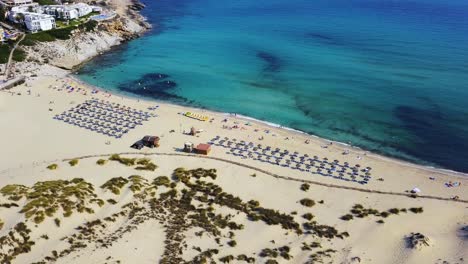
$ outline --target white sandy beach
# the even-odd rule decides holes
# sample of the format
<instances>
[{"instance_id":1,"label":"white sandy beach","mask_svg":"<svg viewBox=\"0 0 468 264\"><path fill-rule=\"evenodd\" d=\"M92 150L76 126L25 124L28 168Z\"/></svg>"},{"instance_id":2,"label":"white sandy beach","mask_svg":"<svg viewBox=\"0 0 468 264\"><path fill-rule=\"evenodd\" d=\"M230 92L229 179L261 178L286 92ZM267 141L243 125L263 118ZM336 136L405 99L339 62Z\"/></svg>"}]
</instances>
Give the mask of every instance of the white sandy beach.
<instances>
[{"instance_id":1,"label":"white sandy beach","mask_svg":"<svg viewBox=\"0 0 468 264\"><path fill-rule=\"evenodd\" d=\"M306 263L314 251L301 250L303 243L320 242L323 250L332 249L337 251L322 259L327 263L366 263L462 263L468 258L467 230L468 222L468 179L464 174L429 168L383 157L355 148L299 133L220 113L157 102L152 102L103 93L93 94L91 89L67 77L68 72L48 67L25 84L0 93L0 143L2 153L0 163L1 187L10 184L30 186L39 181L81 178L95 186L96 193L105 200L114 197L119 203L115 205L106 204L102 207L94 207L95 214L75 213L70 218L60 217L62 224L60 228L55 226L51 217L36 225L16 208L0 208L0 218L5 224L0 230L0 237L5 236L16 223L25 220L31 230L31 239L36 242L29 252L17 255L13 263L30 263L42 261L54 250L63 250L67 244L60 238L73 235L77 226L85 222L103 218L117 212L121 206L134 199L131 191L125 187L119 197L98 187L111 178L139 174L151 182L156 176L171 175L174 169L216 168L218 177L211 181L244 201L257 200L263 207L289 214L301 225L306 221L301 216L308 212L313 214L317 223L334 227L341 232L348 231L349 237L342 239L328 239L310 235L298 235L279 226L249 221L246 216L228 208L216 207L216 213L233 214L236 222L244 225L244 229L235 231L236 247L225 245L229 239L223 237L220 245L214 242L212 237L196 237L193 230L186 230L184 243L188 244L180 255L187 262L200 252L193 250L194 246L202 249L217 248L220 252L213 258L217 263L222 256L244 254L255 257L255 263L264 263L270 258L258 256L262 249L289 245L292 259L274 258L279 263ZM183 154L180 150L185 142L206 143L217 136L246 141L318 157L372 168L370 181L366 185L319 175L229 154L228 149L214 145L209 156L220 160L202 158L198 156L172 156L168 154ZM134 230L124 234L107 248L96 247L95 242L56 260L57 263L152 263L159 261L164 251L166 228L157 220L146 220ZM117 139L56 120L53 117L93 97L153 113L158 115ZM74 168L63 160L92 155L107 155L126 152L141 153L120 155L141 158L144 154L160 167L153 172L141 172L114 162L101 166L95 165L98 157L84 158ZM356 203L382 212L392 208L423 208L425 212L418 214L409 212L383 218L372 216L344 221L339 218L348 213ZM146 135L160 136L160 148L136 150L129 146ZM430 245L419 249L410 248L404 238L412 232L419 232L430 238ZM100 236L107 237L131 220L124 219L107 223ZM209 116L213 121L203 122L180 115L188 111ZM297 202L305 197L315 201L315 206L308 208ZM413 187L422 190L415 199L408 196ZM192 126L201 131L197 136L186 135ZM300 190L301 183L311 184L307 192ZM62 88L65 83L76 89L71 93ZM58 164L58 169L52 171L45 168L52 163ZM7 254L7 247L2 247L0 254ZM5 197L0 197L0 203L9 202ZM147 110L154 105L160 106L155 110ZM50 239L39 238L46 233ZM451 183L457 187L446 187ZM376 223L380 219L386 223ZM242 263L235 259L232 263Z\"/></svg>"}]
</instances>

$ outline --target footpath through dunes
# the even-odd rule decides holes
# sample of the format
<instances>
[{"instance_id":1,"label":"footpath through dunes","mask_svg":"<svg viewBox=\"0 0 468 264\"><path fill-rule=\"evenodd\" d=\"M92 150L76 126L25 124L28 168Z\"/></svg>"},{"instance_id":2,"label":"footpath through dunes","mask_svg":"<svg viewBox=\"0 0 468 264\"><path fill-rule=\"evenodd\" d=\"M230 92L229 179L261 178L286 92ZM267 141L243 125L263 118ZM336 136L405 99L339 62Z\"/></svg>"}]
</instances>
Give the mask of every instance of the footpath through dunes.
<instances>
[{"instance_id":1,"label":"footpath through dunes","mask_svg":"<svg viewBox=\"0 0 468 264\"><path fill-rule=\"evenodd\" d=\"M64 158L62 161L78 160L85 159L103 157L108 157L112 155L132 155L155 156L167 156L188 157L198 159L207 159L220 161L253 170L275 178L284 180L310 184L331 188L350 190L354 191L378 194L400 196L408 197L414 199L430 199L462 203L468 203L468 200L457 198L458 199L437 196L420 194L416 193L384 191L370 188L362 188L343 185L326 183L318 181L297 178L289 176L283 176L258 167L235 161L222 158L202 155L175 153L162 153L154 152L150 153L132 152L121 152L123 153L103 154L97 154L71 158Z\"/></svg>"},{"instance_id":2,"label":"footpath through dunes","mask_svg":"<svg viewBox=\"0 0 468 264\"><path fill-rule=\"evenodd\" d=\"M392 196L313 184L284 177L256 168L220 158L172 153L130 153L91 155L62 159L49 163L37 163L33 166L10 170L8 176L1 172L4 181L0 187L0 261L16 263L201 263L205 261L217 263L350 263L360 260L370 263L433 263L440 259L452 263L465 256L459 234L465 231L465 204L440 200ZM401 255L395 256L389 248L401 251ZM429 243L415 241L420 237Z\"/></svg>"}]
</instances>

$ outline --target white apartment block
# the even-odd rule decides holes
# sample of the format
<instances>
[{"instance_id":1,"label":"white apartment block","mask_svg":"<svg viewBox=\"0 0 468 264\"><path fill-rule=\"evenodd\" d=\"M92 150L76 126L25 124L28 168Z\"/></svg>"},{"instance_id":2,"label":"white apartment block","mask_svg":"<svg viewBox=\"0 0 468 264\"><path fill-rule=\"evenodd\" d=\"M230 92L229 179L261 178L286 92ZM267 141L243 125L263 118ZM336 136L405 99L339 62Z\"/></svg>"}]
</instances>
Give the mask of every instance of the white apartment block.
<instances>
[{"instance_id":1,"label":"white apartment block","mask_svg":"<svg viewBox=\"0 0 468 264\"><path fill-rule=\"evenodd\" d=\"M34 5L35 3L31 0L4 0L0 1L3 5L5 5L9 7L17 6L21 6Z\"/></svg>"},{"instance_id":2,"label":"white apartment block","mask_svg":"<svg viewBox=\"0 0 468 264\"><path fill-rule=\"evenodd\" d=\"M78 18L87 15L92 12L93 12L93 7L88 5L84 3L76 3L78 4L66 5L50 5L41 7L42 9L42 13L43 13L54 16L55 18L65 20L70 20Z\"/></svg>"},{"instance_id":3,"label":"white apartment block","mask_svg":"<svg viewBox=\"0 0 468 264\"><path fill-rule=\"evenodd\" d=\"M78 12L79 17L85 16L93 12L93 7L87 4L83 3L75 3L77 4L69 5L69 7L76 9Z\"/></svg>"},{"instance_id":4,"label":"white apartment block","mask_svg":"<svg viewBox=\"0 0 468 264\"><path fill-rule=\"evenodd\" d=\"M43 7L43 12L46 14L51 15L58 19L66 20L70 20L78 18L79 16L78 10L74 9L69 6L59 5L49 5L51 6L47 6Z\"/></svg>"},{"instance_id":5,"label":"white apartment block","mask_svg":"<svg viewBox=\"0 0 468 264\"><path fill-rule=\"evenodd\" d=\"M76 3L78 4L64 5L51 5L45 6L31 5L13 6L8 13L9 20L18 23L24 23L29 31L35 32L42 30L49 30L55 28L55 19L70 20L85 16L93 12L95 7L82 3ZM25 0L7 0L10 1L27 1Z\"/></svg>"},{"instance_id":6,"label":"white apartment block","mask_svg":"<svg viewBox=\"0 0 468 264\"><path fill-rule=\"evenodd\" d=\"M32 13L23 13L25 18L24 21L27 28L29 30L33 32L41 31L50 30L56 27L54 17L49 15L44 14Z\"/></svg>"}]
</instances>

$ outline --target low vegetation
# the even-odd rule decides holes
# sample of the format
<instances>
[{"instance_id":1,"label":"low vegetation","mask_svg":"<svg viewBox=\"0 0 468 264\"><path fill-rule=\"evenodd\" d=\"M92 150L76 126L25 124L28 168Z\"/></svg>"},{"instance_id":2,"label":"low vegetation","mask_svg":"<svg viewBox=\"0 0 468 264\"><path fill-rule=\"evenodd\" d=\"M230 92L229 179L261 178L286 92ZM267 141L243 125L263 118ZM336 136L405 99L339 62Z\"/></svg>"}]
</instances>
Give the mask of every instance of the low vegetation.
<instances>
[{"instance_id":1,"label":"low vegetation","mask_svg":"<svg viewBox=\"0 0 468 264\"><path fill-rule=\"evenodd\" d=\"M379 217L386 218L392 215L398 215L401 213L406 213L409 211L415 213L422 213L423 211L423 207L405 209L407 208L398 209L400 208L392 208L385 211L379 211L375 209L369 208L365 208L360 204L355 204L350 211L350 214L347 214L340 217L340 219L345 221L349 221L355 218L364 218L370 216L374 216ZM376 222L379 223L383 223L383 219Z\"/></svg>"},{"instance_id":2,"label":"low vegetation","mask_svg":"<svg viewBox=\"0 0 468 264\"><path fill-rule=\"evenodd\" d=\"M120 157L120 155L116 154L114 154L109 157L109 160L114 161L116 161L120 163L121 164L128 166L134 166L136 163L137 158L128 158Z\"/></svg>"},{"instance_id":3,"label":"low vegetation","mask_svg":"<svg viewBox=\"0 0 468 264\"><path fill-rule=\"evenodd\" d=\"M302 199L299 201L301 205L305 206L306 207L313 207L315 204L316 203L312 200L307 198L303 198L305 199Z\"/></svg>"},{"instance_id":4,"label":"low vegetation","mask_svg":"<svg viewBox=\"0 0 468 264\"><path fill-rule=\"evenodd\" d=\"M409 208L409 212L410 211L417 214L420 213L424 212L423 211L423 208L422 207L419 207L415 208Z\"/></svg>"},{"instance_id":5,"label":"low vegetation","mask_svg":"<svg viewBox=\"0 0 468 264\"><path fill-rule=\"evenodd\" d=\"M12 228L7 235L0 237L0 241L3 249L0 253L0 263L11 263L17 256L21 254L30 252L32 247L36 242L29 240L31 239L30 235L31 231L23 222L20 222Z\"/></svg>"},{"instance_id":6,"label":"low vegetation","mask_svg":"<svg viewBox=\"0 0 468 264\"><path fill-rule=\"evenodd\" d=\"M8 58L11 50L10 46L7 44L0 44L0 63L3 64L8 62Z\"/></svg>"},{"instance_id":7,"label":"low vegetation","mask_svg":"<svg viewBox=\"0 0 468 264\"><path fill-rule=\"evenodd\" d=\"M334 227L321 224L314 220L314 215L310 213L299 214L295 212L286 213L278 210L263 207L258 200L244 200L227 192L213 182L218 176L216 169L192 169L178 168L169 176L158 176L151 180L139 175L132 175L128 177L116 177L106 180L100 187L105 191L109 191L114 194L113 199L102 200L95 194L93 185L79 178L68 181L63 180L39 182L30 187L22 185L7 185L0 189L0 193L13 202L5 203L5 207L17 201L24 202L20 212L25 214L28 223L39 224L49 217L53 220L57 227L71 215L75 212L94 213L93 208L118 204L120 194L125 191L129 194L133 194L133 199L124 205L115 206L119 211L76 227L76 232L61 239L69 245L58 251L51 251L40 263L51 263L92 243L98 248L109 247L126 233L136 229L138 225L149 219L157 220L165 228L164 250L161 263L255 263L259 261L263 263L294 262L290 246L275 246L254 253L264 259L256 259L245 254L225 255L216 249L204 249L195 246L191 247L196 251L191 260L184 260L180 254L186 249L185 235L191 230L195 230L195 236L210 239L224 249L240 246L241 242L236 237L236 232L244 229L245 222L238 222L242 218L246 221L255 221L259 224L275 225L283 229L286 235L291 234L295 236L307 235L312 241L304 242L301 249L312 254L308 263L331 256L333 249L322 249L319 241L348 237L349 233L339 231ZM146 166L152 163L150 159L141 159L125 158L118 155L113 155L108 159L127 166ZM299 202L303 205L309 207L316 205L313 200L305 198ZM109 225L112 221L118 228L109 233ZM364 207L355 207L363 211ZM8 257L14 256L8 252Z\"/></svg>"},{"instance_id":8,"label":"low vegetation","mask_svg":"<svg viewBox=\"0 0 468 264\"><path fill-rule=\"evenodd\" d=\"M153 171L157 169L159 167L156 165L148 159L140 159L136 162L138 165L140 165L135 168L137 170L144 170Z\"/></svg>"},{"instance_id":9,"label":"low vegetation","mask_svg":"<svg viewBox=\"0 0 468 264\"><path fill-rule=\"evenodd\" d=\"M109 180L101 186L101 188L106 189L117 195L119 195L121 191L121 190L129 181L126 179L122 177L117 177Z\"/></svg>"},{"instance_id":10,"label":"low vegetation","mask_svg":"<svg viewBox=\"0 0 468 264\"><path fill-rule=\"evenodd\" d=\"M98 160L97 160L96 164L101 165L101 166L106 164L107 162L108 161L104 159L100 159Z\"/></svg>"},{"instance_id":11,"label":"low vegetation","mask_svg":"<svg viewBox=\"0 0 468 264\"><path fill-rule=\"evenodd\" d=\"M25 60L27 56L27 54L24 50L19 47L18 47L14 50L12 58L14 61L21 62Z\"/></svg>"},{"instance_id":12,"label":"low vegetation","mask_svg":"<svg viewBox=\"0 0 468 264\"><path fill-rule=\"evenodd\" d=\"M58 165L56 164L49 164L51 165L47 166L47 169L52 170L56 170L58 167Z\"/></svg>"},{"instance_id":13,"label":"low vegetation","mask_svg":"<svg viewBox=\"0 0 468 264\"><path fill-rule=\"evenodd\" d=\"M302 216L302 217L307 220L309 221L313 219L314 217L314 215L310 213L307 213Z\"/></svg>"},{"instance_id":14,"label":"low vegetation","mask_svg":"<svg viewBox=\"0 0 468 264\"><path fill-rule=\"evenodd\" d=\"M79 160L77 159L73 159L69 161L70 166L76 166L78 164Z\"/></svg>"}]
</instances>

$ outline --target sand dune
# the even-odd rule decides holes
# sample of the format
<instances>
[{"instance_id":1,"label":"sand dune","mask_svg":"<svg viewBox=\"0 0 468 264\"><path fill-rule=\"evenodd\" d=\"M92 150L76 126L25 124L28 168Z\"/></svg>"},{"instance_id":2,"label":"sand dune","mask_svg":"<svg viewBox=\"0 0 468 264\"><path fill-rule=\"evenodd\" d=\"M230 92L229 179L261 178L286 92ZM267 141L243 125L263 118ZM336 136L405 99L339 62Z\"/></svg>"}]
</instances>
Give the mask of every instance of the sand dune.
<instances>
[{"instance_id":1,"label":"sand dune","mask_svg":"<svg viewBox=\"0 0 468 264\"><path fill-rule=\"evenodd\" d=\"M33 80L33 87L20 86L0 94L0 120L2 155L0 161L1 194L0 220L4 223L0 231L0 260L15 263L191 263L203 263L202 259L229 263L318 263L412 263L461 263L468 257L466 236L462 235L468 222L466 180L464 175L419 166L378 156L355 148L281 129L223 114L160 103L140 101L90 90L57 72L57 76L43 76ZM327 157L327 169L335 158L340 169L346 161L353 167L359 163L358 178L362 176L361 168L371 167L369 179L365 185L354 181L328 176L326 171L317 174L314 166L307 172L304 166L299 170L232 154L231 149L215 144L209 157L183 154L180 150L185 142L206 143L217 136L294 151L302 155L317 156L322 163ZM93 97L157 114L118 139L65 123L53 117ZM155 149L145 148L139 151L128 147L144 135L158 135L162 146ZM415 249L410 247L407 236L418 231L430 240L430 245ZM212 117L212 122L201 122L179 114L187 111L195 112ZM134 165L127 166L111 157L115 152ZM203 131L196 136L185 135L192 126ZM412 198L408 190L418 187L422 191ZM61 88L65 84L76 87L72 93ZM149 163L158 165L154 171L145 166ZM72 167L69 161L76 158L78 163ZM453 187L445 187L448 182L455 183ZM46 168L56 163L57 169ZM149 170L136 170L141 165ZM159 104L156 110L146 109ZM96 164L102 158L104 165Z\"/></svg>"}]
</instances>

